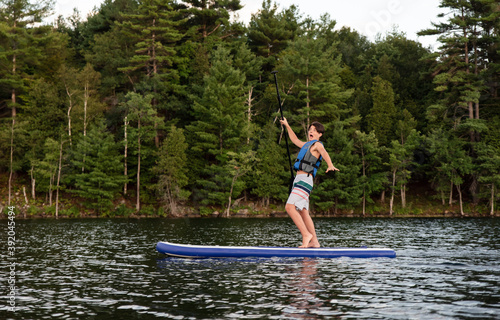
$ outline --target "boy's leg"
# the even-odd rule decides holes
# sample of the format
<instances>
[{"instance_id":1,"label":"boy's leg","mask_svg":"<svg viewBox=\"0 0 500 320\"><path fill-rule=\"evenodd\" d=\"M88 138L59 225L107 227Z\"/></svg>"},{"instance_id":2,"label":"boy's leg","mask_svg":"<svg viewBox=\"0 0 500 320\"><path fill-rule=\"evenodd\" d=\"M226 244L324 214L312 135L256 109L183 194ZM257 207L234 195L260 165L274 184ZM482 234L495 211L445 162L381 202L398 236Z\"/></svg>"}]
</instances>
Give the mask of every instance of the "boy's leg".
<instances>
[{"instance_id":1,"label":"boy's leg","mask_svg":"<svg viewBox=\"0 0 500 320\"><path fill-rule=\"evenodd\" d=\"M294 204L289 204L287 203L285 208L287 212L292 219L295 224L298 228L301 234L303 239L302 238L303 244L298 247L304 248L309 246L309 244L315 235L309 232L307 227L300 213L296 209Z\"/></svg>"},{"instance_id":2,"label":"boy's leg","mask_svg":"<svg viewBox=\"0 0 500 320\"><path fill-rule=\"evenodd\" d=\"M299 213L309 233L311 233L313 236L309 244L309 247L320 247L320 245L316 235L314 223L307 209L302 209Z\"/></svg>"}]
</instances>

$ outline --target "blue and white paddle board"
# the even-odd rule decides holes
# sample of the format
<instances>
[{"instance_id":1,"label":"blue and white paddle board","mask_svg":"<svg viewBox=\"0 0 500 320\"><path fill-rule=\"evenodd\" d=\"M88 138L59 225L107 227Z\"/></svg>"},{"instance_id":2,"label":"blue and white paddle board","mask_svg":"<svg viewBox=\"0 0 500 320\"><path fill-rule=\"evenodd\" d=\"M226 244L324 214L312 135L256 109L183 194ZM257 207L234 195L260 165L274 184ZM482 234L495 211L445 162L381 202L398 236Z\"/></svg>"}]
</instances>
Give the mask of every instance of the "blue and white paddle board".
<instances>
[{"instance_id":1,"label":"blue and white paddle board","mask_svg":"<svg viewBox=\"0 0 500 320\"><path fill-rule=\"evenodd\" d=\"M351 257L354 258L371 258L382 257L395 258L396 254L394 250L386 248L368 248L364 247L356 248L340 248L332 247L310 248L284 247L246 246L219 246L199 245L177 244L166 242L158 242L156 246L157 251L170 256L188 258L215 258L238 257L302 257L325 258Z\"/></svg>"}]
</instances>

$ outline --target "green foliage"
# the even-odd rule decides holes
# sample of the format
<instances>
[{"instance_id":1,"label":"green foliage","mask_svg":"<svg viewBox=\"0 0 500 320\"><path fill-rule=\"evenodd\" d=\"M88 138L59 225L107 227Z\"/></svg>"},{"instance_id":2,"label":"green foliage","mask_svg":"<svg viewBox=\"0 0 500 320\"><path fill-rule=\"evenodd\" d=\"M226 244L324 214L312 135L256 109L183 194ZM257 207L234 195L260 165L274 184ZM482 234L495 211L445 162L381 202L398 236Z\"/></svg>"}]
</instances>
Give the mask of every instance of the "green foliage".
<instances>
[{"instance_id":1,"label":"green foliage","mask_svg":"<svg viewBox=\"0 0 500 320\"><path fill-rule=\"evenodd\" d=\"M284 50L288 45L289 41L293 40L296 36L299 22L297 16L296 7L293 6L281 12L278 12L278 6L270 0L263 0L263 6L258 14L252 16L247 33L249 46L252 51L258 56L263 57L263 69L266 75L275 69L277 54Z\"/></svg>"},{"instance_id":2,"label":"green foliage","mask_svg":"<svg viewBox=\"0 0 500 320\"><path fill-rule=\"evenodd\" d=\"M432 179L437 187L439 191L450 191L450 196L449 203L451 204L453 189L453 185L460 189L460 187L464 182L465 177L473 170L472 158L468 154L466 149L466 144L461 140L455 137L452 132L447 132L442 130L435 130L427 137L427 141L429 148L431 162L434 168Z\"/></svg>"},{"instance_id":3,"label":"green foliage","mask_svg":"<svg viewBox=\"0 0 500 320\"><path fill-rule=\"evenodd\" d=\"M478 157L480 172L479 182L485 184L485 187L482 196L489 201L491 209L489 213L493 214L495 209L495 205L500 196L500 149L482 143L477 145L478 149Z\"/></svg>"},{"instance_id":4,"label":"green foliage","mask_svg":"<svg viewBox=\"0 0 500 320\"><path fill-rule=\"evenodd\" d=\"M128 217L135 213L135 210L126 206L125 204L121 204L121 205L117 207L113 210L109 211L108 215L112 217Z\"/></svg>"},{"instance_id":5,"label":"green foliage","mask_svg":"<svg viewBox=\"0 0 500 320\"><path fill-rule=\"evenodd\" d=\"M327 45L326 39L321 36L324 31L318 23L306 19L304 27L304 33L291 41L287 49L282 52L277 67L280 72L280 77L285 88L290 88L287 93L287 103L296 116L291 119L301 123L304 129L308 128L312 118L325 124L344 118L345 110L345 103L352 93L350 89L346 89L341 86L341 57L338 53L335 45Z\"/></svg>"},{"instance_id":6,"label":"green foliage","mask_svg":"<svg viewBox=\"0 0 500 320\"><path fill-rule=\"evenodd\" d=\"M137 79L142 81L142 77L150 78L156 75L164 75L168 73L176 73L175 69L170 68L173 64L176 56L176 52L174 44L184 36L179 31L178 27L183 21L179 19L179 12L175 10L173 1L169 0L147 0L140 3L136 11L132 13L124 13L121 20L117 25L123 33L126 38L133 39L135 48L134 53L126 67L119 68L119 71L125 72L129 77L133 77L135 71L140 71L141 76Z\"/></svg>"},{"instance_id":7,"label":"green foliage","mask_svg":"<svg viewBox=\"0 0 500 320\"><path fill-rule=\"evenodd\" d=\"M115 143L114 138L106 129L103 121L101 121L91 127L87 135L80 140L73 152L72 164L76 171L81 171L74 174L75 188L72 192L87 200L87 207L94 209L98 212L109 210L112 206L112 200L126 181L126 177L123 176L122 169L122 157L118 151L118 144Z\"/></svg>"},{"instance_id":8,"label":"green foliage","mask_svg":"<svg viewBox=\"0 0 500 320\"><path fill-rule=\"evenodd\" d=\"M263 130L262 137L259 142L256 156L258 160L252 173L252 179L253 185L252 193L261 198L265 204L269 204L270 199L279 200L286 200L290 178L289 167L286 157L286 151L276 143L276 137L278 133L275 126L268 124Z\"/></svg>"},{"instance_id":9,"label":"green foliage","mask_svg":"<svg viewBox=\"0 0 500 320\"><path fill-rule=\"evenodd\" d=\"M38 182L36 186L38 191L44 191L50 193L54 190L54 186L56 179L56 174L58 166L59 156L59 150L60 146L58 142L51 138L47 138L44 143L43 149L45 154L43 160L33 160L32 165L34 168L34 174L35 178Z\"/></svg>"},{"instance_id":10,"label":"green foliage","mask_svg":"<svg viewBox=\"0 0 500 320\"><path fill-rule=\"evenodd\" d=\"M500 51L498 1L441 1L445 18L420 34L437 34L442 45L436 53L396 31L372 42L349 27L336 28L336 21L326 14L316 20L302 16L295 5L281 9L271 0L263 0L261 9L254 13L247 28L231 16L242 8L241 1L105 0L96 13L83 19L75 14L52 27L39 23L49 10L44 1L36 4L15 0L1 3L0 21L0 173L17 188L28 180L34 188L35 203L48 202L47 213L57 210L51 206L61 164L60 197L69 191L84 199L84 206L107 216L128 216L134 212L149 215L174 215L180 203L197 206L230 212L236 198L278 207L286 199L289 174L285 146L277 143L276 91L270 71L279 70L279 89L285 114L301 141L310 122L319 120L327 128L321 139L339 172L325 174L325 165L320 169L311 198L313 209L324 212L351 210L363 203L363 213L380 212L386 206L372 201L391 184L401 195L402 205L395 211L407 214L420 213L411 202L405 207L406 191L416 182L448 197L450 205L459 196L462 209L487 208L474 203L482 199L493 212L498 199L497 155L500 145L498 95ZM79 214L66 203L60 214L75 216ZM127 194L119 195L128 177ZM135 211L124 204L136 201ZM122 205L113 210L118 197ZM474 205L462 204L473 198Z\"/></svg>"},{"instance_id":11,"label":"green foliage","mask_svg":"<svg viewBox=\"0 0 500 320\"><path fill-rule=\"evenodd\" d=\"M157 154L156 166L152 169L157 176L158 182L156 187L158 195L162 201L169 210L170 214L177 215L177 206L179 202L187 199L191 193L184 189L188 183L188 179L187 174L188 170L186 152L188 145L185 140L183 129L179 129L171 125L170 131L163 143Z\"/></svg>"},{"instance_id":12,"label":"green foliage","mask_svg":"<svg viewBox=\"0 0 500 320\"><path fill-rule=\"evenodd\" d=\"M382 190L384 186L384 182L386 179L386 175L382 167L382 163L381 152L379 148L378 141L373 131L368 134L359 131L355 131L354 142L355 152L361 157L361 173L360 186L363 192L362 196L363 198L363 215L365 212L366 202L372 203L371 196L375 193Z\"/></svg>"},{"instance_id":13,"label":"green foliage","mask_svg":"<svg viewBox=\"0 0 500 320\"><path fill-rule=\"evenodd\" d=\"M333 129L333 136L325 142L325 147L331 156L332 162L340 171L333 173L324 173L326 169L326 165L322 164L315 181L315 188L311 195L311 202L322 212L332 212L337 213L338 209L352 208L356 206L361 202L362 196L362 187L360 175L361 167L361 162L359 157L354 151L354 142L352 138L347 135L347 131L338 123Z\"/></svg>"},{"instance_id":14,"label":"green foliage","mask_svg":"<svg viewBox=\"0 0 500 320\"><path fill-rule=\"evenodd\" d=\"M245 109L244 104L245 94L242 89L245 76L238 70L232 67L231 57L227 49L221 48L214 52L212 59L212 66L209 74L204 79L204 89L201 97L193 97L194 101L193 109L195 120L192 125L188 126L190 133L195 135L197 139L193 139L192 150L200 156L207 154L212 156L223 155L225 150L235 150L240 144Z\"/></svg>"},{"instance_id":15,"label":"green foliage","mask_svg":"<svg viewBox=\"0 0 500 320\"><path fill-rule=\"evenodd\" d=\"M393 129L394 131L394 122L396 115L396 111L394 103L394 93L392 89L392 85L387 81L378 76L376 76L373 80L372 90L373 106L371 111L367 118L368 122L368 129L374 131L379 141L380 145L385 146L391 141L394 136Z\"/></svg>"}]
</instances>

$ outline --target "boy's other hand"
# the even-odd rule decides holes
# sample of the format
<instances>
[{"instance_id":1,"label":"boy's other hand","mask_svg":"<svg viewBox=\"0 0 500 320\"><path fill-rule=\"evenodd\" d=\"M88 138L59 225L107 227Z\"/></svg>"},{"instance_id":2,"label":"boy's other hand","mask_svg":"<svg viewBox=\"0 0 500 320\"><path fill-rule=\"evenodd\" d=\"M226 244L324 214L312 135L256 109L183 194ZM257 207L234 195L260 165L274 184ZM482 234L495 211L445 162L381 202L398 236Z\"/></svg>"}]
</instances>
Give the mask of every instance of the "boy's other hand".
<instances>
[{"instance_id":1,"label":"boy's other hand","mask_svg":"<svg viewBox=\"0 0 500 320\"><path fill-rule=\"evenodd\" d=\"M340 171L338 168L334 167L328 167L326 171L327 174L329 171L335 172L336 171Z\"/></svg>"}]
</instances>

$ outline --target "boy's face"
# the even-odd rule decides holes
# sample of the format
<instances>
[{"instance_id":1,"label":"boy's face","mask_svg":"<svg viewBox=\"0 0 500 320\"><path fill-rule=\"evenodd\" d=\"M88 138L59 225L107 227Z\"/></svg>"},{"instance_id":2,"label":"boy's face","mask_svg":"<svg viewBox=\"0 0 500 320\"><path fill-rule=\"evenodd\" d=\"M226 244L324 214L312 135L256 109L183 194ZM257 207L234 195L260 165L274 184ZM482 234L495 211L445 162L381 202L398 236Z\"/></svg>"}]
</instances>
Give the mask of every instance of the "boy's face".
<instances>
[{"instance_id":1,"label":"boy's face","mask_svg":"<svg viewBox=\"0 0 500 320\"><path fill-rule=\"evenodd\" d=\"M322 135L322 133L319 133L314 125L311 125L308 132L308 137L309 141L314 140L319 140Z\"/></svg>"}]
</instances>

